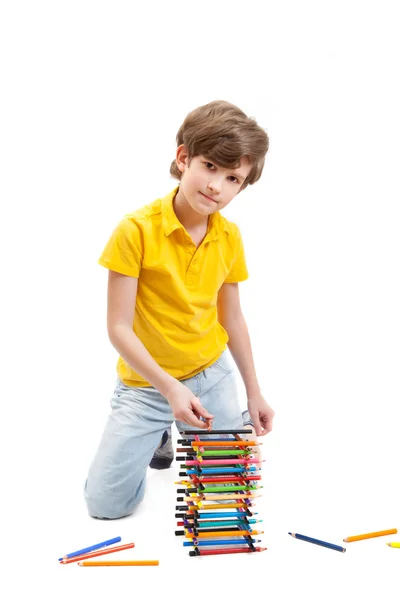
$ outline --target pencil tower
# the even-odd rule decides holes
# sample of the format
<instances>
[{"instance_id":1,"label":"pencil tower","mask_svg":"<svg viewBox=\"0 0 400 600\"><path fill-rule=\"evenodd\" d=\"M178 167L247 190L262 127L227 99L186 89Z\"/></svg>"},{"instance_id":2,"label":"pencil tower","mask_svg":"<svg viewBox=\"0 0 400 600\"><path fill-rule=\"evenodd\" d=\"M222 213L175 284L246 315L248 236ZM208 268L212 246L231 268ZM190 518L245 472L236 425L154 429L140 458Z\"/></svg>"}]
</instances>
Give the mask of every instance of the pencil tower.
<instances>
[{"instance_id":1,"label":"pencil tower","mask_svg":"<svg viewBox=\"0 0 400 600\"><path fill-rule=\"evenodd\" d=\"M194 557L208 555L259 552L267 549L256 545L262 540L255 538L263 533L258 526L260 522L254 509L256 498L260 496L261 480L260 458L257 452L258 441L246 439L252 432L251 428L238 430L216 430L212 431L196 430L181 431L181 436L190 436L190 439L178 439L177 458L181 468L178 476L186 478L175 482L184 487L178 488L177 502L184 502L176 506L179 529L174 533L178 536L184 536L183 545L189 548L189 555Z\"/></svg>"}]
</instances>

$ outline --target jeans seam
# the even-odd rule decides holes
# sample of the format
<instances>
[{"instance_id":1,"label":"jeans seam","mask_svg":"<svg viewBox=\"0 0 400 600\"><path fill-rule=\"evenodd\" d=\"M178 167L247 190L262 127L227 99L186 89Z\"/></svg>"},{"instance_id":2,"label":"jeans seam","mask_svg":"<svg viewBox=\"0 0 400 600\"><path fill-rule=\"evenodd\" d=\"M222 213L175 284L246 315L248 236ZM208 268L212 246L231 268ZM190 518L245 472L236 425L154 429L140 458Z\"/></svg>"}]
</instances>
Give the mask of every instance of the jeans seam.
<instances>
[{"instance_id":1,"label":"jeans seam","mask_svg":"<svg viewBox=\"0 0 400 600\"><path fill-rule=\"evenodd\" d=\"M207 393L208 393L217 385L221 382L224 378L234 372L233 371L233 370L226 373L224 373L224 376L212 385L206 392Z\"/></svg>"},{"instance_id":2,"label":"jeans seam","mask_svg":"<svg viewBox=\"0 0 400 600\"><path fill-rule=\"evenodd\" d=\"M201 396L202 388L201 374L197 374L196 377L197 382L198 386L198 390L197 396L199 397Z\"/></svg>"}]
</instances>

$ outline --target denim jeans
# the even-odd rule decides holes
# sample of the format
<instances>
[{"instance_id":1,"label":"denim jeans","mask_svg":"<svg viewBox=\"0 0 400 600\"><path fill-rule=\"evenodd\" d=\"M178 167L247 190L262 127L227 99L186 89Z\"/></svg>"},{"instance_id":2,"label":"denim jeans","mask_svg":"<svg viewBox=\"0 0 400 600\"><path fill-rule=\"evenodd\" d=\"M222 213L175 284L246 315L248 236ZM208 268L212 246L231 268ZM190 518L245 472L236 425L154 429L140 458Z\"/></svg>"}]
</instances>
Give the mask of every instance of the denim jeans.
<instances>
[{"instance_id":1,"label":"denim jeans","mask_svg":"<svg viewBox=\"0 0 400 600\"><path fill-rule=\"evenodd\" d=\"M127 386L118 380L111 402L112 411L108 418L98 449L89 470L84 493L89 514L93 517L115 519L131 514L144 497L146 470L161 439L163 433L174 421L171 408L167 400L153 387L135 387ZM193 377L182 381L201 401L202 405L214 416L213 429L239 429L243 427L234 369L229 353L225 351L214 364ZM183 422L175 421L179 430L194 429Z\"/></svg>"}]
</instances>

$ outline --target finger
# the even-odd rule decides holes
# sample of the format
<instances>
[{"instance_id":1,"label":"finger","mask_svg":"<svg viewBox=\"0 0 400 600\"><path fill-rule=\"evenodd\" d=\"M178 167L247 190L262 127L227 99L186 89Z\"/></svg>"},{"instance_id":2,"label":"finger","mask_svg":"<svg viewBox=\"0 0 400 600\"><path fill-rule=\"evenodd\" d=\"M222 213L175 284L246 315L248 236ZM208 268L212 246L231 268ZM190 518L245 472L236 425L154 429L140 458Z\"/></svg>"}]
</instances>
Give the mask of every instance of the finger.
<instances>
[{"instance_id":1,"label":"finger","mask_svg":"<svg viewBox=\"0 0 400 600\"><path fill-rule=\"evenodd\" d=\"M215 417L205 409L201 403L200 398L196 397L195 401L192 403L196 405L195 406L196 411L198 414L206 419L212 419Z\"/></svg>"},{"instance_id":2,"label":"finger","mask_svg":"<svg viewBox=\"0 0 400 600\"><path fill-rule=\"evenodd\" d=\"M257 415L257 418L254 418L253 421L255 431L257 436L259 436L263 435L263 429L262 427L259 419Z\"/></svg>"},{"instance_id":3,"label":"finger","mask_svg":"<svg viewBox=\"0 0 400 600\"><path fill-rule=\"evenodd\" d=\"M268 433L272 430L272 419L267 419L267 418L265 419L261 419L262 425L264 429L265 432Z\"/></svg>"},{"instance_id":4,"label":"finger","mask_svg":"<svg viewBox=\"0 0 400 600\"><path fill-rule=\"evenodd\" d=\"M213 420L214 419L206 419L206 422L208 431L211 431L212 430Z\"/></svg>"},{"instance_id":5,"label":"finger","mask_svg":"<svg viewBox=\"0 0 400 600\"><path fill-rule=\"evenodd\" d=\"M197 418L195 414L191 411L189 410L183 414L182 419L185 422L190 425L194 427L203 429L207 429L207 423Z\"/></svg>"}]
</instances>

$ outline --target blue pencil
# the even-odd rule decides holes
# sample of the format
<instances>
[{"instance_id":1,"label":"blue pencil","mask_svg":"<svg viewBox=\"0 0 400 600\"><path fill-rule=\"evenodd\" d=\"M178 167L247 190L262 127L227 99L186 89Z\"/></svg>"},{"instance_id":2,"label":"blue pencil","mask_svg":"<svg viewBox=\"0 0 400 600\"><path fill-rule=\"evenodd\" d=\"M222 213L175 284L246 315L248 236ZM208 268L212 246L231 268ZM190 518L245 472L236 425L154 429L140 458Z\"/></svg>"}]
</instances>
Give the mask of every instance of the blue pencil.
<instances>
[{"instance_id":1,"label":"blue pencil","mask_svg":"<svg viewBox=\"0 0 400 600\"><path fill-rule=\"evenodd\" d=\"M238 525L242 526L244 524L240 518L236 520L225 520L219 521L215 520L205 521L201 522L196 525L197 528L207 527L234 526ZM255 519L248 519L247 522L249 524L253 524L262 521Z\"/></svg>"},{"instance_id":2,"label":"blue pencil","mask_svg":"<svg viewBox=\"0 0 400 600\"><path fill-rule=\"evenodd\" d=\"M117 543L121 541L121 537L119 536L114 538L113 538L86 548L70 553L65 555L61 558L57 559L60 561L64 559L62 558L68 558L81 555L104 547L107 546Z\"/></svg>"},{"instance_id":3,"label":"blue pencil","mask_svg":"<svg viewBox=\"0 0 400 600\"><path fill-rule=\"evenodd\" d=\"M243 538L239 538L237 539L228 540L200 541L196 542L198 543L188 542L183 542L183 546L204 546L221 545L225 546L229 545L244 546L248 546L248 542L243 540ZM255 543L263 541L261 540L257 540L253 538L249 539L249 543Z\"/></svg>"},{"instance_id":4,"label":"blue pencil","mask_svg":"<svg viewBox=\"0 0 400 600\"><path fill-rule=\"evenodd\" d=\"M202 475L216 474L220 474L225 475L223 474L240 473L253 472L257 470L262 470L255 467L244 468L240 467L220 468L213 468L207 467L202 469ZM186 474L190 475L193 474L198 475L198 471L191 469L186 470Z\"/></svg>"},{"instance_id":5,"label":"blue pencil","mask_svg":"<svg viewBox=\"0 0 400 600\"><path fill-rule=\"evenodd\" d=\"M328 542L323 541L300 534L292 533L289 532L289 536L290 535L295 538L304 541L316 544L327 548L341 552L346 552L346 549L340 546L332 544Z\"/></svg>"}]
</instances>

